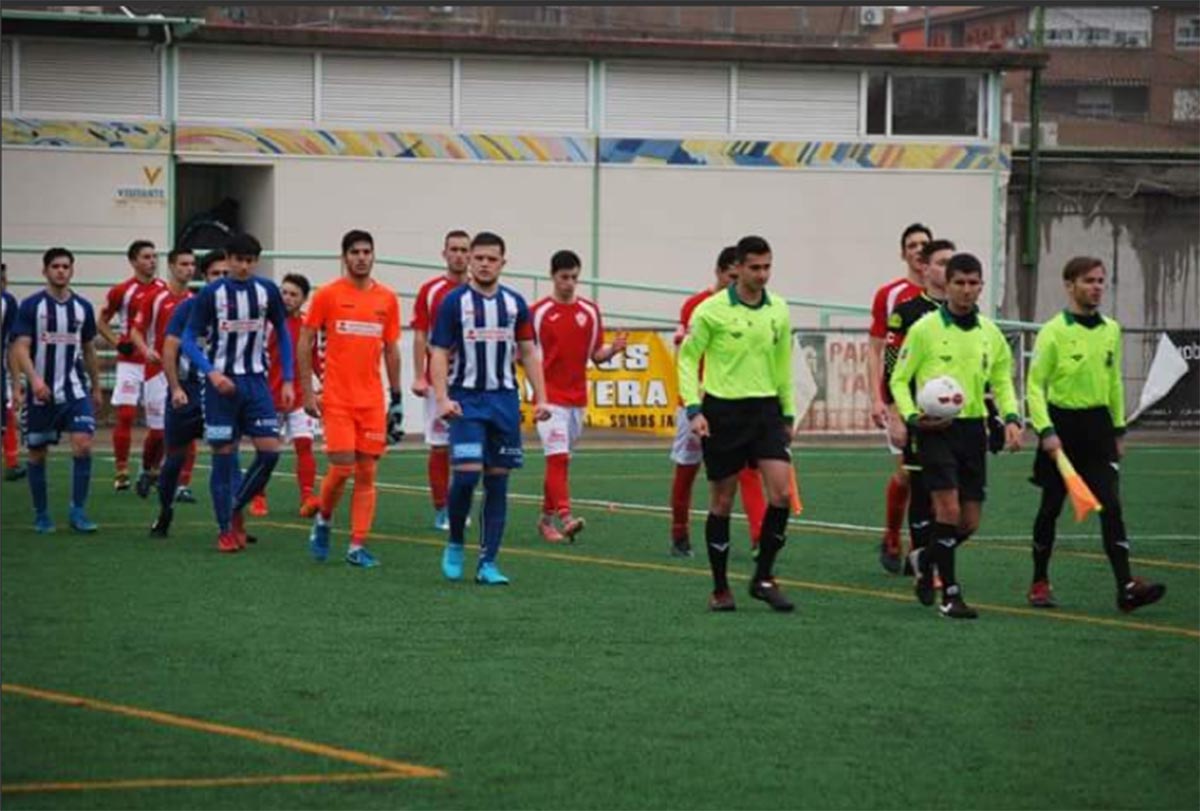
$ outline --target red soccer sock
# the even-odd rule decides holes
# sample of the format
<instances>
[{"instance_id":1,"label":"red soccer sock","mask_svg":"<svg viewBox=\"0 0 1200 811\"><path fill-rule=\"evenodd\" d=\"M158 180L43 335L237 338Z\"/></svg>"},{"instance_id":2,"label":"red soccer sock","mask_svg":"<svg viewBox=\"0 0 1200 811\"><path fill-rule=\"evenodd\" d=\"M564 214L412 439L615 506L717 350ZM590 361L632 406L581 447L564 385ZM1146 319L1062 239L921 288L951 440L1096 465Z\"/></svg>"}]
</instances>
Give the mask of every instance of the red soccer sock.
<instances>
[{"instance_id":1,"label":"red soccer sock","mask_svg":"<svg viewBox=\"0 0 1200 811\"><path fill-rule=\"evenodd\" d=\"M316 462L313 450L313 438L296 438L293 442L296 455L296 476L302 500L311 497L314 489L316 476Z\"/></svg>"},{"instance_id":2,"label":"red soccer sock","mask_svg":"<svg viewBox=\"0 0 1200 811\"><path fill-rule=\"evenodd\" d=\"M132 432L137 413L136 406L123 405L116 408L117 421L112 434L116 469L120 472L127 471L132 440Z\"/></svg>"},{"instance_id":3,"label":"red soccer sock","mask_svg":"<svg viewBox=\"0 0 1200 811\"><path fill-rule=\"evenodd\" d=\"M427 470L430 492L435 510L443 510L447 504L450 476L449 449L444 446L435 446L430 449L427 462Z\"/></svg>"},{"instance_id":4,"label":"red soccer sock","mask_svg":"<svg viewBox=\"0 0 1200 811\"><path fill-rule=\"evenodd\" d=\"M192 440L187 448L185 461L179 479L179 486L189 487L191 483L193 469L196 461L196 443Z\"/></svg>"},{"instance_id":5,"label":"red soccer sock","mask_svg":"<svg viewBox=\"0 0 1200 811\"><path fill-rule=\"evenodd\" d=\"M570 515L570 503L568 479L569 454L561 453L546 457L544 513L565 516Z\"/></svg>"},{"instance_id":6,"label":"red soccer sock","mask_svg":"<svg viewBox=\"0 0 1200 811\"><path fill-rule=\"evenodd\" d=\"M743 509L749 521L751 548L757 548L761 533L762 526L767 506L761 477L757 469L746 467L739 472L738 479Z\"/></svg>"},{"instance_id":7,"label":"red soccer sock","mask_svg":"<svg viewBox=\"0 0 1200 811\"><path fill-rule=\"evenodd\" d=\"M355 474L355 467L351 465L343 465L331 464L323 479L320 496L321 503L320 514L326 521L331 518L341 498L347 480Z\"/></svg>"},{"instance_id":8,"label":"red soccer sock","mask_svg":"<svg viewBox=\"0 0 1200 811\"><path fill-rule=\"evenodd\" d=\"M357 460L353 469L355 480L351 500L351 534L350 539L352 544L364 544L372 526L376 508L377 492L375 481L377 461L373 459Z\"/></svg>"},{"instance_id":9,"label":"red soccer sock","mask_svg":"<svg viewBox=\"0 0 1200 811\"><path fill-rule=\"evenodd\" d=\"M909 494L909 486L907 480L895 474L888 481L886 492L886 526L884 538L888 550L898 554L900 550L900 533L907 506Z\"/></svg>"},{"instance_id":10,"label":"red soccer sock","mask_svg":"<svg viewBox=\"0 0 1200 811\"><path fill-rule=\"evenodd\" d=\"M142 465L143 470L150 471L158 470L162 462L164 451L164 432L160 429L149 429L143 444Z\"/></svg>"},{"instance_id":11,"label":"red soccer sock","mask_svg":"<svg viewBox=\"0 0 1200 811\"><path fill-rule=\"evenodd\" d=\"M678 541L689 537L690 508L693 485L699 470L700 465L687 465L677 464L675 468L671 496L672 523L671 530L672 539Z\"/></svg>"},{"instance_id":12,"label":"red soccer sock","mask_svg":"<svg viewBox=\"0 0 1200 811\"><path fill-rule=\"evenodd\" d=\"M3 436L3 444L4 464L6 468L16 468L19 464L19 440L18 435L19 431L16 425L16 417L14 409L10 407L6 409L6 429Z\"/></svg>"}]
</instances>

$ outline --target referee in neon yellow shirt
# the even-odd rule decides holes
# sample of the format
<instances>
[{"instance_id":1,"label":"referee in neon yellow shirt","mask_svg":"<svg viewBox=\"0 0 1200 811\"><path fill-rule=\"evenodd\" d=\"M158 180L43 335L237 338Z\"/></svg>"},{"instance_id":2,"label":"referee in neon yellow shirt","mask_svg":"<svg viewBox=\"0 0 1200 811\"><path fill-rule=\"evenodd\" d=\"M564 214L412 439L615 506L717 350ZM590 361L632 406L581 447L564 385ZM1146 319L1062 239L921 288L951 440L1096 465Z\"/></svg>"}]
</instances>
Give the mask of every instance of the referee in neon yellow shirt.
<instances>
[{"instance_id":1,"label":"referee in neon yellow shirt","mask_svg":"<svg viewBox=\"0 0 1200 811\"><path fill-rule=\"evenodd\" d=\"M1055 538L1055 527L1067 492L1053 460L1057 453L1064 452L1102 505L1100 520L1104 548L1116 579L1118 608L1126 613L1160 600L1167 587L1132 577L1129 562L1130 551L1118 491L1118 463L1124 452L1125 414L1121 372L1122 344L1120 324L1098 313L1106 282L1106 271L1100 259L1077 256L1066 263L1063 272L1068 307L1044 324L1037 336L1028 376L1027 399L1029 418L1040 439L1032 481L1042 489L1041 503L1033 528L1034 575L1028 598L1033 607L1051 608L1057 605L1047 572Z\"/></svg>"},{"instance_id":2,"label":"referee in neon yellow shirt","mask_svg":"<svg viewBox=\"0 0 1200 811\"><path fill-rule=\"evenodd\" d=\"M791 611L795 608L777 585L772 574L774 560L784 543L788 517L791 426L794 420L790 316L787 303L780 297L767 294L766 287L771 275L772 256L769 244L759 236L746 236L736 246L738 273L736 282L706 299L693 313L688 336L680 347L677 366L680 392L693 433L701 438L703 458L710 487L710 503L706 526L706 540L714 588L708 604L711 611L734 611L735 604L727 576L731 513L740 470L749 465L757 465L766 487L768 506L763 521L755 570L749 594L777 611ZM699 370L701 358L705 365L702 395Z\"/></svg>"}]
</instances>

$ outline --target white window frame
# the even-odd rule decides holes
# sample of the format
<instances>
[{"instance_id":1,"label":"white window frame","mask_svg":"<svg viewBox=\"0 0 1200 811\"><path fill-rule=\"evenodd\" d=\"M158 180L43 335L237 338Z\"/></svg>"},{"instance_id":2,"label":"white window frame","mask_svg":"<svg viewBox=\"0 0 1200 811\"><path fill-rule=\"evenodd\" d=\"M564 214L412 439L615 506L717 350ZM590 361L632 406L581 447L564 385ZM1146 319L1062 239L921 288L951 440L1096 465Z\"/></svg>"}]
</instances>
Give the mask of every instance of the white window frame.
<instances>
[{"instance_id":1,"label":"white window frame","mask_svg":"<svg viewBox=\"0 0 1200 811\"><path fill-rule=\"evenodd\" d=\"M882 138L899 143L917 143L921 142L986 144L996 141L987 130L987 112L991 99L991 93L996 92L996 86L990 79L991 73L987 71L958 69L938 70L923 68L862 68L860 86L860 123L859 138ZM976 126L976 135L898 135L893 132L893 80L896 76L944 78L974 78L978 79ZM882 70L885 74L885 133L867 133L867 126L870 74Z\"/></svg>"},{"instance_id":2,"label":"white window frame","mask_svg":"<svg viewBox=\"0 0 1200 811\"><path fill-rule=\"evenodd\" d=\"M1175 15L1173 29L1173 45L1176 50L1192 50L1200 48L1200 14L1196 14L1188 12L1181 12L1177 11ZM1191 27L1193 20L1196 24L1197 32L1197 36L1193 39L1180 43L1180 30ZM1180 23L1185 21L1189 24L1182 27Z\"/></svg>"},{"instance_id":3,"label":"white window frame","mask_svg":"<svg viewBox=\"0 0 1200 811\"><path fill-rule=\"evenodd\" d=\"M189 117L185 119L179 115L181 69L178 61L174 73L174 91L172 95L175 105L173 120L187 125L196 124L284 129L296 129L308 127L318 128L320 111L317 104L319 97L319 76L317 68L317 51L312 49L302 49L273 46L254 46L253 53L259 55L268 52L292 54L306 54L313 62L313 118L301 121L259 118L249 119L236 119L217 117ZM220 51L244 53L250 49L244 46L199 44L195 45L189 43L174 47L175 54L180 54L185 47L191 50Z\"/></svg>"},{"instance_id":4,"label":"white window frame","mask_svg":"<svg viewBox=\"0 0 1200 811\"><path fill-rule=\"evenodd\" d=\"M21 42L41 42L58 43L76 41L61 37L43 36L10 37L11 49L12 110L4 113L4 117L20 117L51 120L82 120L113 119L132 122L160 122L167 118L166 69L166 59L171 50L158 44L153 47L157 55L159 78L159 99L158 114L152 115L89 113L73 111L49 111L25 108L22 103L19 83L21 72L20 60ZM129 44L130 40L96 39L84 41L94 43L112 43ZM148 47L149 43L137 41L137 46Z\"/></svg>"}]
</instances>

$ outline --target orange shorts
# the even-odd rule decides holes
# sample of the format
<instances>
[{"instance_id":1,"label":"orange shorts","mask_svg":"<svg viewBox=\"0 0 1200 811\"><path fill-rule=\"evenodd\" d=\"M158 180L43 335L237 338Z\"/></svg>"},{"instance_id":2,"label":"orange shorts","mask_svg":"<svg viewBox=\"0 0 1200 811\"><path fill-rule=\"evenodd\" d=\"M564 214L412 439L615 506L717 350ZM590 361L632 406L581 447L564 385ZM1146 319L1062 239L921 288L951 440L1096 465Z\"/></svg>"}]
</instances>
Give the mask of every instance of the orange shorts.
<instances>
[{"instance_id":1,"label":"orange shorts","mask_svg":"<svg viewBox=\"0 0 1200 811\"><path fill-rule=\"evenodd\" d=\"M386 429L387 416L383 404L364 407L327 406L322 408L326 453L354 452L379 457L385 452L387 444Z\"/></svg>"}]
</instances>

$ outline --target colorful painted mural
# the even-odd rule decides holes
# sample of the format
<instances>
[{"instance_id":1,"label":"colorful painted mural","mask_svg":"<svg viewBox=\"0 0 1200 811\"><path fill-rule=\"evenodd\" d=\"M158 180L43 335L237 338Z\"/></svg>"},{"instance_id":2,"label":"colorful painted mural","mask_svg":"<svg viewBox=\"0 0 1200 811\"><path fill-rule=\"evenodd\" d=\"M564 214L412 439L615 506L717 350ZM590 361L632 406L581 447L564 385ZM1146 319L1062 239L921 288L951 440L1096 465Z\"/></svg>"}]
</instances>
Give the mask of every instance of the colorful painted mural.
<instances>
[{"instance_id":1,"label":"colorful painted mural","mask_svg":"<svg viewBox=\"0 0 1200 811\"><path fill-rule=\"evenodd\" d=\"M146 151L168 151L170 128L162 122L123 122L92 120L49 120L18 118L4 118L0 129L3 145L57 148L77 148Z\"/></svg>"}]
</instances>

